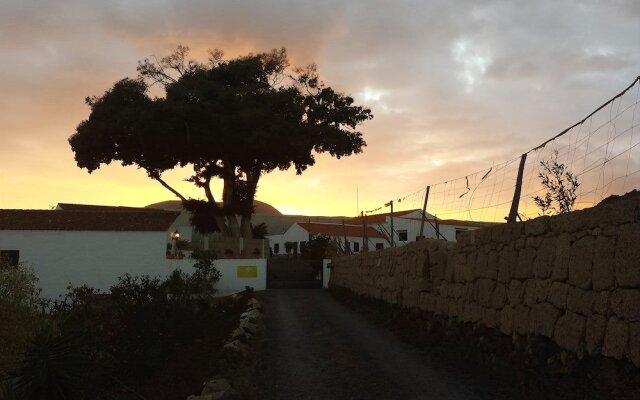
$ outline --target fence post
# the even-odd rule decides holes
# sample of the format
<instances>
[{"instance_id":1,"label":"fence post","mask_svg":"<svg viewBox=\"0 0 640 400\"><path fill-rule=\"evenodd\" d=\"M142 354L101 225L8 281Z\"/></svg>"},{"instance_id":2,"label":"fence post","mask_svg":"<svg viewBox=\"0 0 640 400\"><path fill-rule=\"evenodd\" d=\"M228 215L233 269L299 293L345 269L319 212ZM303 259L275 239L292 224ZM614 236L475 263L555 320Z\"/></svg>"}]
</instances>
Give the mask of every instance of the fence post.
<instances>
[{"instance_id":1,"label":"fence post","mask_svg":"<svg viewBox=\"0 0 640 400\"><path fill-rule=\"evenodd\" d=\"M510 223L515 222L518 215L519 200L520 200L522 184L523 177L525 164L526 163L527 153L522 154L519 166L513 198L509 214L507 218L507 222Z\"/></svg>"},{"instance_id":2,"label":"fence post","mask_svg":"<svg viewBox=\"0 0 640 400\"><path fill-rule=\"evenodd\" d=\"M390 210L391 210L390 214L390 218L391 238L391 247L395 247L394 230L394 225L393 208L394 210L393 204L393 200L391 200L389 204L390 204Z\"/></svg>"},{"instance_id":3,"label":"fence post","mask_svg":"<svg viewBox=\"0 0 640 400\"><path fill-rule=\"evenodd\" d=\"M430 186L427 186L426 191L426 193L422 210L422 214L420 230L420 236L424 238L424 228L426 216L426 211L429 195L430 190Z\"/></svg>"},{"instance_id":4,"label":"fence post","mask_svg":"<svg viewBox=\"0 0 640 400\"><path fill-rule=\"evenodd\" d=\"M362 252L365 252L369 250L368 247L367 227L366 221L366 217L363 210L362 210L361 214L363 229L363 243Z\"/></svg>"}]
</instances>

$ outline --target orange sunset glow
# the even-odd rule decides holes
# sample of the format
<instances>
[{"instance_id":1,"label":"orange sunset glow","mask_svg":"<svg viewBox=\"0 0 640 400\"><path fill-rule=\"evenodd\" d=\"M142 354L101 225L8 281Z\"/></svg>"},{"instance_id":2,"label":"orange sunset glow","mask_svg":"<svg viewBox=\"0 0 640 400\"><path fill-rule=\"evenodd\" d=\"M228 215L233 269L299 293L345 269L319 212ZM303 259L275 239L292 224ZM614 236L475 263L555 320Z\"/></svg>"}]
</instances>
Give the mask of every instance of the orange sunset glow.
<instances>
[{"instance_id":1,"label":"orange sunset glow","mask_svg":"<svg viewBox=\"0 0 640 400\"><path fill-rule=\"evenodd\" d=\"M221 48L229 58L286 46L292 65L317 64L323 81L372 110L374 118L359 127L367 143L363 153L337 160L327 155L318 156L316 164L298 177L293 170L272 172L260 180L257 198L289 214L353 216L415 192L405 200L405 208L421 208L424 186L470 175L515 158L586 116L633 81L640 71L640 7L636 1L559 4L553 1L531 2L334 2L203 2L173 2L167 7L155 7L152 1L125 2L73 1L63 2L11 1L0 4L0 52L3 67L0 76L0 208L48 208L60 202L113 205L141 206L173 198L172 194L134 167L123 167L116 163L90 173L77 167L67 140L90 111L83 99L103 93L123 77L135 77L138 60L167 54L180 44L190 46L192 58L204 60L208 49ZM173 170L163 177L185 195L197 198L204 194L184 180L189 171ZM640 163L637 152L620 156L622 170L636 171ZM462 215L470 208L503 201L488 198L458 205ZM505 214L493 211L475 219L501 220ZM456 199L468 189L462 183L446 197ZM446 213L448 208L434 197L434 212ZM598 196L619 190L602 183ZM517 161L501 174L516 177ZM637 175L625 179L625 189L632 189ZM513 189L504 186L502 198L509 200ZM629 91L631 105L637 92ZM222 185L212 186L219 195Z\"/></svg>"}]
</instances>

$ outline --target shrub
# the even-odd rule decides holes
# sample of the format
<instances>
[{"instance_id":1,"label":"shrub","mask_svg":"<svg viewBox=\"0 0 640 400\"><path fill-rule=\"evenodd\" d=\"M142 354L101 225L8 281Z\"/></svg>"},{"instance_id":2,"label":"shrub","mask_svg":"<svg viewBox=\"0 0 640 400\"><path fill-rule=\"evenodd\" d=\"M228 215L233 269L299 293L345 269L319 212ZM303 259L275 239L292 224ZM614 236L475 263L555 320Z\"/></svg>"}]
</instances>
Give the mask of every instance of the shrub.
<instances>
[{"instance_id":1,"label":"shrub","mask_svg":"<svg viewBox=\"0 0 640 400\"><path fill-rule=\"evenodd\" d=\"M331 240L328 236L324 235L318 235L320 236L315 236L310 240L306 243L305 249L303 253L305 259L315 260L319 260L325 258L330 244Z\"/></svg>"},{"instance_id":2,"label":"shrub","mask_svg":"<svg viewBox=\"0 0 640 400\"><path fill-rule=\"evenodd\" d=\"M580 185L576 175L568 170L567 165L558 162L558 151L555 150L550 160L539 162L542 169L538 176L545 191L544 196L536 196L532 199L541 211L541 215L552 215L566 213L572 211L577 197L577 190Z\"/></svg>"},{"instance_id":3,"label":"shrub","mask_svg":"<svg viewBox=\"0 0 640 400\"><path fill-rule=\"evenodd\" d=\"M56 333L50 329L44 329L37 334L21 366L12 382L11 389L12 394L16 400L39 399L55 400L60 399L85 399L94 398L102 392L102 388L95 384L96 379L99 375L96 371L96 364L92 362L87 352L88 346L84 343L79 335L68 333Z\"/></svg>"},{"instance_id":4,"label":"shrub","mask_svg":"<svg viewBox=\"0 0 640 400\"><path fill-rule=\"evenodd\" d=\"M42 320L39 310L41 304L40 291L37 287L37 279L33 270L21 263L17 266L11 265L5 260L0 260L0 376L19 366L27 349Z\"/></svg>"}]
</instances>

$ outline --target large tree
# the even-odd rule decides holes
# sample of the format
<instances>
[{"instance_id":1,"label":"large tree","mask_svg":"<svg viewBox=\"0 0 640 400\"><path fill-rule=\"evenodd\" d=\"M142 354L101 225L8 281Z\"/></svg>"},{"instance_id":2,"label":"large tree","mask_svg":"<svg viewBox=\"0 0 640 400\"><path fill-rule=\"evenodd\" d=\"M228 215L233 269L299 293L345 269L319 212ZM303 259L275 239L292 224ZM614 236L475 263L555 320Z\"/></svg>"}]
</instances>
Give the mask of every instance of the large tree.
<instances>
[{"instance_id":1,"label":"large tree","mask_svg":"<svg viewBox=\"0 0 640 400\"><path fill-rule=\"evenodd\" d=\"M172 54L159 60L142 60L138 66L139 76L134 79L126 78L117 82L101 96L85 99L92 111L87 119L81 122L69 140L78 166L92 172L102 165L117 161L126 166L135 165L174 194L192 214L192 223L203 233L220 231L223 235L250 238L253 204L260 176L276 169L285 170L293 167L299 175L316 161L313 155L326 152L337 158L361 152L366 144L356 126L372 117L370 110L353 104L353 98L333 90L319 79L315 65L290 69L285 49L225 60L221 51L211 51L208 62L204 63L188 60L188 47L180 46ZM204 191L204 200L187 198L162 178L163 173L178 166L191 168L194 172L186 179ZM223 181L222 199L215 200L210 184L215 178ZM164 97L152 97L149 92L155 84L162 88Z\"/></svg>"}]
</instances>

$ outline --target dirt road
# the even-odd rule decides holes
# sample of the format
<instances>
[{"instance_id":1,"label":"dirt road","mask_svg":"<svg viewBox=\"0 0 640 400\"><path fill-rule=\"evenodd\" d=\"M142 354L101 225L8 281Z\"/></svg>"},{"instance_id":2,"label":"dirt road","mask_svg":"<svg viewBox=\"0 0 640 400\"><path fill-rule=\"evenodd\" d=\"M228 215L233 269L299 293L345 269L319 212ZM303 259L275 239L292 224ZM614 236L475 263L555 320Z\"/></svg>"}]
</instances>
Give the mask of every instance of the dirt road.
<instances>
[{"instance_id":1,"label":"dirt road","mask_svg":"<svg viewBox=\"0 0 640 400\"><path fill-rule=\"evenodd\" d=\"M268 360L264 378L264 397L274 399L487 399L504 398L496 384L487 380L470 379L461 372L445 366L373 325L358 314L346 308L331 297L326 291L310 289L279 289L262 292L260 297L263 302L267 318Z\"/></svg>"}]
</instances>

